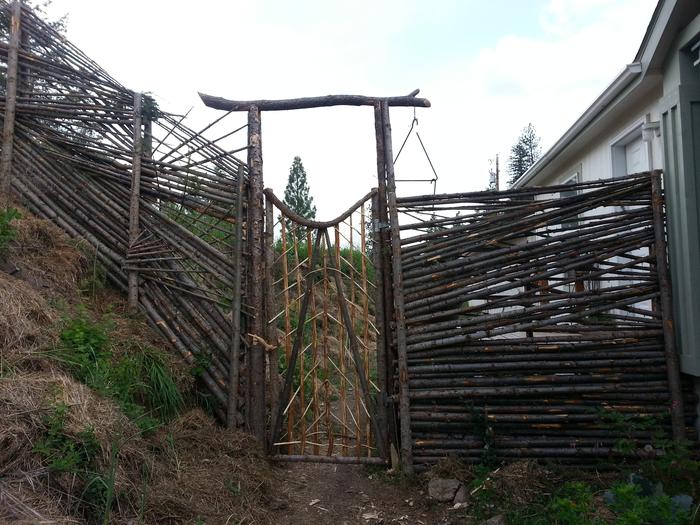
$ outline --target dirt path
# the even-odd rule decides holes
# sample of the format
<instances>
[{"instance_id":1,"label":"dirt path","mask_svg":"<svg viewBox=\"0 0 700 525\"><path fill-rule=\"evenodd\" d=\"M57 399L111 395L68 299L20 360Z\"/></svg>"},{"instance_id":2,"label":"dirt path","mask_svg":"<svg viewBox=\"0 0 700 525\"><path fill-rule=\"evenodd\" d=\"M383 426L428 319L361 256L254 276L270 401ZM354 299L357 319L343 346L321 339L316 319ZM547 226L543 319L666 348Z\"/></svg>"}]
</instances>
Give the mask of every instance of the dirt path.
<instances>
[{"instance_id":1,"label":"dirt path","mask_svg":"<svg viewBox=\"0 0 700 525\"><path fill-rule=\"evenodd\" d=\"M448 508L442 504L432 504L428 501L424 488L419 485L400 481L384 473L361 466L299 463L281 465L280 474L283 479L280 485L285 487L284 502L273 514L280 517L276 523L294 525L327 524L340 525L363 524L371 525L384 524L408 525L413 524L433 525L451 523Z\"/></svg>"}]
</instances>

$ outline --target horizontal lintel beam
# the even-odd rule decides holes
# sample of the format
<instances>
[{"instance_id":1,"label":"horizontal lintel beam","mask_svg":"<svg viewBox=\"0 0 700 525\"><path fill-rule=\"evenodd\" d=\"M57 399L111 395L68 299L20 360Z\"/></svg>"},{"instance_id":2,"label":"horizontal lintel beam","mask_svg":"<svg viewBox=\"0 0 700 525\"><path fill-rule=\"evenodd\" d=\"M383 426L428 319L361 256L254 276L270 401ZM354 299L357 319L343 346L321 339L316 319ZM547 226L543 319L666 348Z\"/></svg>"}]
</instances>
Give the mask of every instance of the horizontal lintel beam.
<instances>
[{"instance_id":1,"label":"horizontal lintel beam","mask_svg":"<svg viewBox=\"0 0 700 525\"><path fill-rule=\"evenodd\" d=\"M378 102L386 100L389 106L418 107L431 107L430 100L416 97L420 90L416 89L407 96L387 97L372 97L357 95L332 95L291 99L271 100L236 101L200 93L200 97L206 106L219 110L232 111L247 111L252 107L256 107L262 111L275 111L337 106L373 106Z\"/></svg>"}]
</instances>

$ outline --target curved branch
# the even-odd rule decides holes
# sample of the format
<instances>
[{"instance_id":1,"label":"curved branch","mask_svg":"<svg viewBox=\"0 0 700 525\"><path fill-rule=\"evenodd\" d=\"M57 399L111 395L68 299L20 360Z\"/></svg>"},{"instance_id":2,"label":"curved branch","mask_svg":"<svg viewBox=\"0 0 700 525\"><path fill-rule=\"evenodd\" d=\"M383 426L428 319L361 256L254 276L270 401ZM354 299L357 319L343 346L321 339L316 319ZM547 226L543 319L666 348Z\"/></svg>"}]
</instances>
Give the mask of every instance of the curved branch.
<instances>
[{"instance_id":1,"label":"curved branch","mask_svg":"<svg viewBox=\"0 0 700 525\"><path fill-rule=\"evenodd\" d=\"M337 225L346 219L357 209L363 204L370 199L377 193L377 189L373 188L369 193L356 202L342 214L333 220L327 221L317 221L308 219L298 214L290 208L276 196L271 188L266 188L263 192L282 213L288 218L305 227L319 229L323 229Z\"/></svg>"}]
</instances>

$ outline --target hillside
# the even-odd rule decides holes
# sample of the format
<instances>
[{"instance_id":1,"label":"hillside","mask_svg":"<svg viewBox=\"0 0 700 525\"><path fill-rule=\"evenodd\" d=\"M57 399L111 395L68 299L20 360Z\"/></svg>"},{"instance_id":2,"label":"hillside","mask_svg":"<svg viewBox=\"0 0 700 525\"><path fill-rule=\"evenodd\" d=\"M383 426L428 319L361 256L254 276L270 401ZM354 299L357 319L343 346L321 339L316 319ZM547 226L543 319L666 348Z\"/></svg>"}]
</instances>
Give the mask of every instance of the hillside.
<instances>
[{"instance_id":1,"label":"hillside","mask_svg":"<svg viewBox=\"0 0 700 525\"><path fill-rule=\"evenodd\" d=\"M20 218L0 225L3 248L0 276L0 421L0 523L220 523L233 514L240 520L265 523L272 467L262 459L255 443L247 434L225 431L206 414L206 400L195 390L197 371L173 359L140 316L128 316L124 299L109 287L89 245L69 238L51 223L20 210Z\"/></svg>"}]
</instances>

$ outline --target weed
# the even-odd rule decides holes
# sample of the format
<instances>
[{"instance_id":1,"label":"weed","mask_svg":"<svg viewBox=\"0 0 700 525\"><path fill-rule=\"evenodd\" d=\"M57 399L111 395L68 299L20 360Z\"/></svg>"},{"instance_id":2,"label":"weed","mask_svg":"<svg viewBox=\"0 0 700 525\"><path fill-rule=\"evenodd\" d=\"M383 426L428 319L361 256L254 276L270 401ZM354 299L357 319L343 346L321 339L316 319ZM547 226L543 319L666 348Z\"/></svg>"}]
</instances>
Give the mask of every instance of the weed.
<instances>
[{"instance_id":1,"label":"weed","mask_svg":"<svg viewBox=\"0 0 700 525\"><path fill-rule=\"evenodd\" d=\"M158 427L161 422L175 416L183 404L183 399L161 356L152 348L132 345L124 355L114 356L111 349L112 343L109 336L112 324L104 320L97 322L90 319L83 310L76 317L66 320L64 327L60 334L61 343L57 352L57 357L68 365L75 378L94 389L101 394L115 400L126 415L130 417L138 425L142 432L148 432Z\"/></svg>"},{"instance_id":2,"label":"weed","mask_svg":"<svg viewBox=\"0 0 700 525\"><path fill-rule=\"evenodd\" d=\"M612 510L617 514L617 525L691 525L690 517L686 511L675 505L668 495L660 495L648 497L642 495L640 485L625 483L617 485L613 489L614 501L611 505Z\"/></svg>"},{"instance_id":3,"label":"weed","mask_svg":"<svg viewBox=\"0 0 700 525\"><path fill-rule=\"evenodd\" d=\"M16 228L12 225L12 221L21 218L20 212L14 208L8 208L4 210L0 210L0 256L5 255L7 251L9 243L16 237L17 232Z\"/></svg>"},{"instance_id":4,"label":"weed","mask_svg":"<svg viewBox=\"0 0 700 525\"><path fill-rule=\"evenodd\" d=\"M53 472L78 472L87 469L93 462L99 452L99 446L93 428L87 428L73 436L66 433L65 427L68 410L68 406L62 402L54 406L53 411L44 418L43 422L46 428L44 437L36 442L33 450L43 458L48 469Z\"/></svg>"},{"instance_id":5,"label":"weed","mask_svg":"<svg viewBox=\"0 0 700 525\"><path fill-rule=\"evenodd\" d=\"M242 491L240 482L235 482L229 479L224 479L224 485L227 491L234 496L239 497L242 495Z\"/></svg>"}]
</instances>

